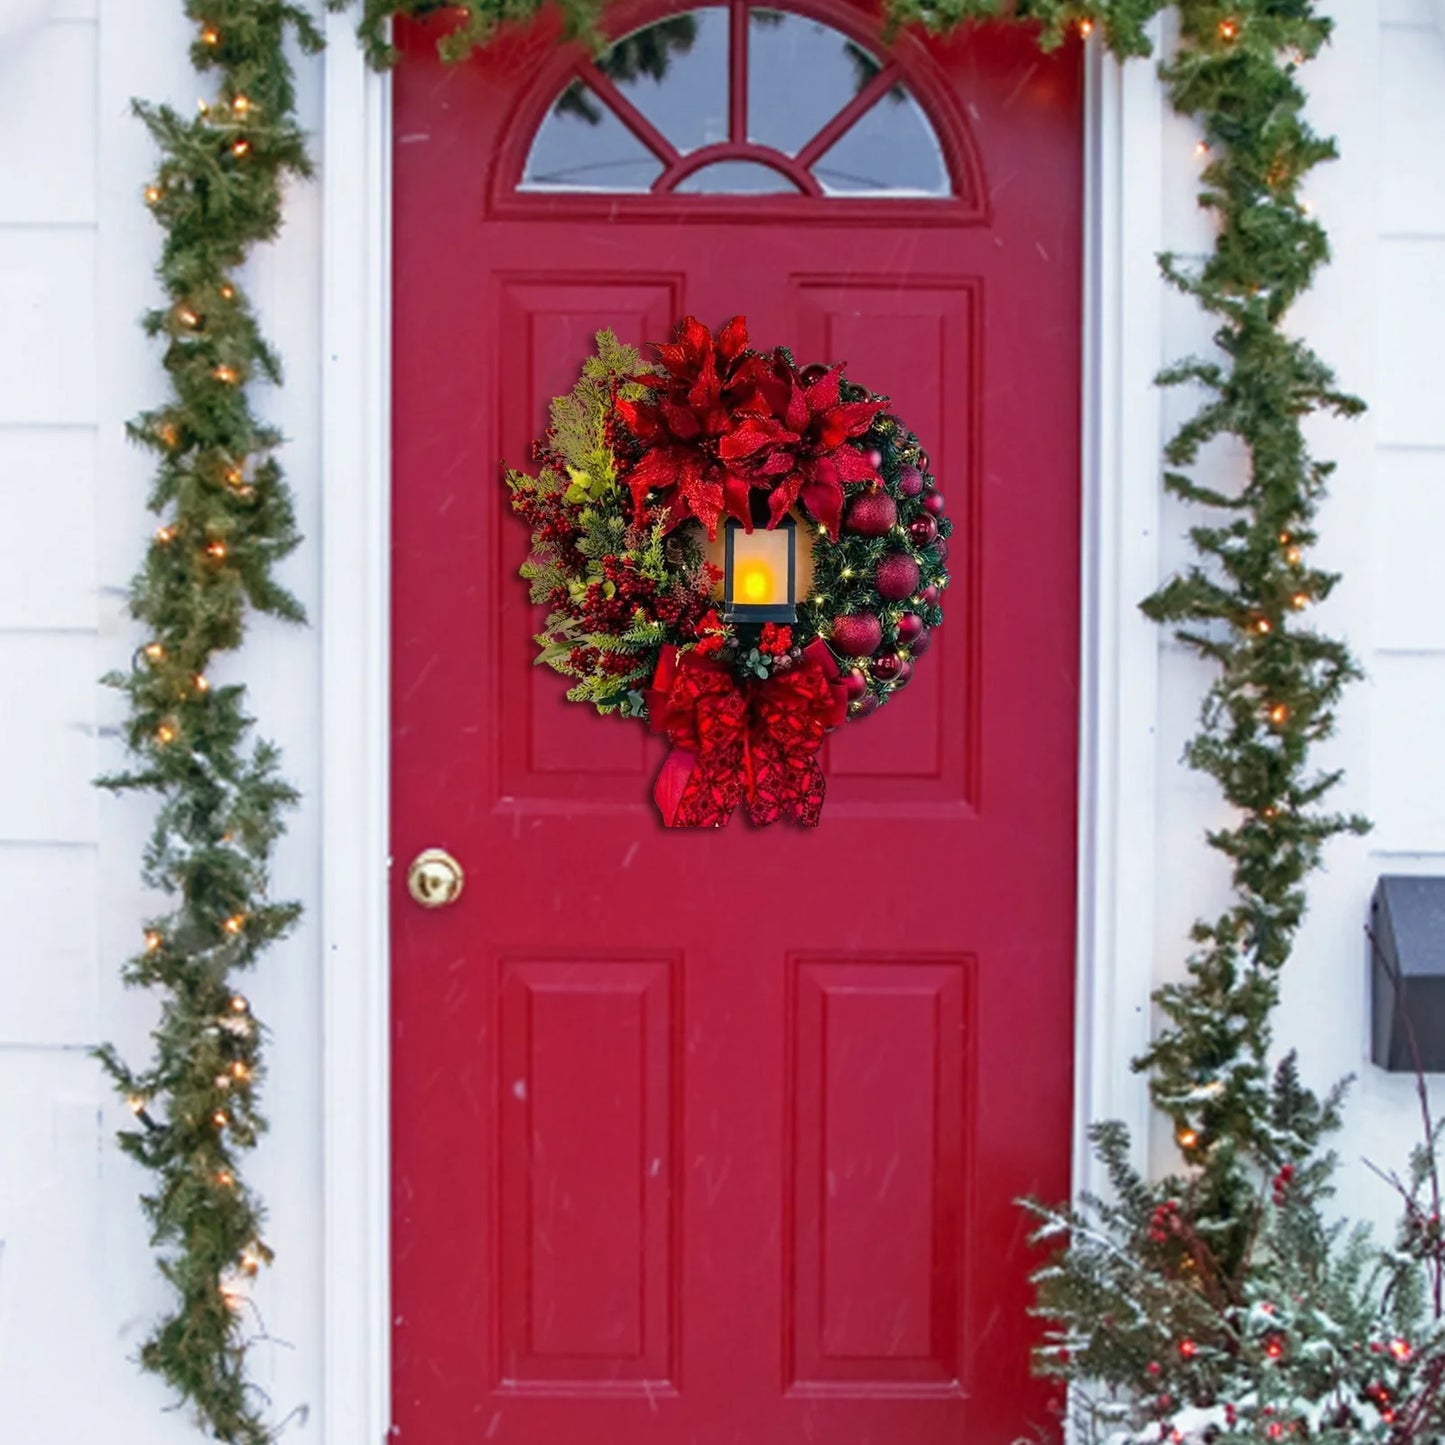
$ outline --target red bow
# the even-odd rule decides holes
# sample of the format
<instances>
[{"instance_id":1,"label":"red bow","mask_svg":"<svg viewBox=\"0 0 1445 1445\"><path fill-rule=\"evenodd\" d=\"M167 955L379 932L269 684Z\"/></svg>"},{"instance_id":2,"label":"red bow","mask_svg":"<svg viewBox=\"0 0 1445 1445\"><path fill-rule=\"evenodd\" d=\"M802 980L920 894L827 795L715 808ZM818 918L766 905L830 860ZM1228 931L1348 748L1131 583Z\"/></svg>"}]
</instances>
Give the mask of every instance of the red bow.
<instances>
[{"instance_id":1,"label":"red bow","mask_svg":"<svg viewBox=\"0 0 1445 1445\"><path fill-rule=\"evenodd\" d=\"M664 647L647 703L654 732L666 733L674 747L657 778L654 795L667 827L722 827L741 801L754 824L766 825L789 813L805 826L818 825L826 786L817 754L826 733L846 721L847 699L834 659L822 640L813 641L796 667L765 679L740 681L729 667L690 651L679 656L675 647Z\"/></svg>"}]
</instances>

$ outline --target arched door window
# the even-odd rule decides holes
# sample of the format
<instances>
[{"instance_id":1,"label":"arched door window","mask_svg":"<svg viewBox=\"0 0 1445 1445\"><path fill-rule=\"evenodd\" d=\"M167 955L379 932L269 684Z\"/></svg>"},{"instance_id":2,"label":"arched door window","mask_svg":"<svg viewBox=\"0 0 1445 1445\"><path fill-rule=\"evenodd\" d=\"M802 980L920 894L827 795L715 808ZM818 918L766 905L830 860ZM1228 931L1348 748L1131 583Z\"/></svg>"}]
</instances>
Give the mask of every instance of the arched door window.
<instances>
[{"instance_id":1,"label":"arched door window","mask_svg":"<svg viewBox=\"0 0 1445 1445\"><path fill-rule=\"evenodd\" d=\"M599 56L574 65L529 142L517 187L523 193L703 196L786 196L824 199L958 201L975 195L968 158L946 143L899 59L877 54L857 38L811 15L734 1L730 6L707 6L668 16L620 38Z\"/></svg>"}]
</instances>

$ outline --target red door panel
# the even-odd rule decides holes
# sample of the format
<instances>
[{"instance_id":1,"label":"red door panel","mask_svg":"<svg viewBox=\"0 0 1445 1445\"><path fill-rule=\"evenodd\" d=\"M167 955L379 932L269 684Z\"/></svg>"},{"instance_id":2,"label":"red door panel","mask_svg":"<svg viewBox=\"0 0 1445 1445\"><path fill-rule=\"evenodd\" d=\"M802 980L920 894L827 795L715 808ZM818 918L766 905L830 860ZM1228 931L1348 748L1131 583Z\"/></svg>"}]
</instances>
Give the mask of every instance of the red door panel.
<instances>
[{"instance_id":1,"label":"red door panel","mask_svg":"<svg viewBox=\"0 0 1445 1445\"><path fill-rule=\"evenodd\" d=\"M862 14L828 0L801 7L891 62L935 120L957 198L671 194L662 163L653 192L614 196L516 190L532 137L580 61L540 30L510 38L464 66L441 66L429 31L404 25L396 91L394 614L393 1176L394 1410L399 1439L429 1445L1003 1445L1052 1423L1048 1393L1030 1377L1025 1194L1068 1190L1077 692L1080 76L1074 49L1042 59L1027 33L988 27L941 45L904 37L888 53ZM525 466L552 396L569 388L600 326L641 345L691 311L711 324L745 312L756 343L846 362L924 438L954 519L946 621L904 695L827 743L828 800L819 829L665 830L649 798L662 747L641 726L564 701L564 680L533 664L536 621L516 574L528 540L507 509L500 462ZM406 898L405 863L425 846L448 847L468 870L459 903L427 913ZM734 118L719 144L747 151Z\"/></svg>"}]
</instances>

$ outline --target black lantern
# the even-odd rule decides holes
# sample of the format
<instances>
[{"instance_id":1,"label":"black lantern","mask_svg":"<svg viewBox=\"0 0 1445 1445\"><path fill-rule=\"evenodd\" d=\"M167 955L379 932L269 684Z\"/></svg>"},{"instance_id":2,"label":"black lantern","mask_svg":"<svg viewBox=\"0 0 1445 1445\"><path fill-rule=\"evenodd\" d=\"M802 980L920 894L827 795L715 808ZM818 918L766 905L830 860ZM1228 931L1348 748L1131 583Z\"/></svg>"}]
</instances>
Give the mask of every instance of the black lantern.
<instances>
[{"instance_id":1,"label":"black lantern","mask_svg":"<svg viewBox=\"0 0 1445 1445\"><path fill-rule=\"evenodd\" d=\"M757 524L749 534L737 520L729 519L725 527L724 590L725 620L734 624L795 623L796 617L797 560L796 551L796 525L792 515L782 517L772 529Z\"/></svg>"}]
</instances>

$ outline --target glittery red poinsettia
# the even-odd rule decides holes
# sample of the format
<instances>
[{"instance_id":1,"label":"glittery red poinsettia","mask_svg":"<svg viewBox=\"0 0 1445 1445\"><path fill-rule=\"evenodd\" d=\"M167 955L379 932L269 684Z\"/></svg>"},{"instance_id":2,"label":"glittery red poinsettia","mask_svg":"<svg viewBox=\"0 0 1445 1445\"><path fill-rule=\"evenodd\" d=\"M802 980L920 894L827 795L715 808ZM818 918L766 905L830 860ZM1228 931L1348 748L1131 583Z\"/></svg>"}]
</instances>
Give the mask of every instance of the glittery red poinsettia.
<instances>
[{"instance_id":1,"label":"glittery red poinsettia","mask_svg":"<svg viewBox=\"0 0 1445 1445\"><path fill-rule=\"evenodd\" d=\"M808 382L780 351L761 383L772 430L747 417L719 440L718 449L723 460L769 494L769 527L774 526L798 502L837 539L846 483L880 482L876 469L852 440L866 433L886 403L875 400L846 402L841 399L841 364Z\"/></svg>"},{"instance_id":2,"label":"glittery red poinsettia","mask_svg":"<svg viewBox=\"0 0 1445 1445\"><path fill-rule=\"evenodd\" d=\"M669 526L691 515L703 522L711 538L724 511L749 523L750 470L729 461L723 445L745 426L751 443L738 455L750 455L763 445L779 446L793 439L779 420L771 416L763 387L770 377L765 359L747 349L746 321L741 315L726 323L715 339L709 329L690 316L678 326L675 342L655 348L665 372L635 378L653 393L651 401L619 401L616 408L624 424L646 448L628 473L637 525L644 523L648 493L658 492L669 508Z\"/></svg>"}]
</instances>

